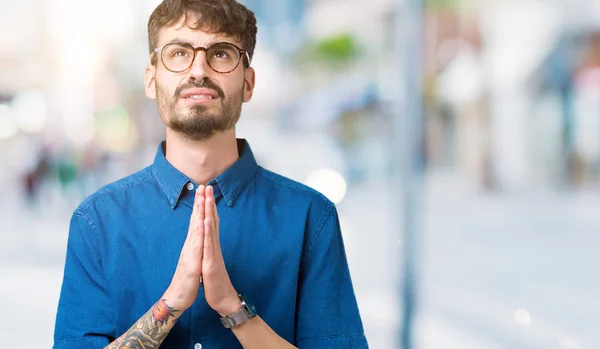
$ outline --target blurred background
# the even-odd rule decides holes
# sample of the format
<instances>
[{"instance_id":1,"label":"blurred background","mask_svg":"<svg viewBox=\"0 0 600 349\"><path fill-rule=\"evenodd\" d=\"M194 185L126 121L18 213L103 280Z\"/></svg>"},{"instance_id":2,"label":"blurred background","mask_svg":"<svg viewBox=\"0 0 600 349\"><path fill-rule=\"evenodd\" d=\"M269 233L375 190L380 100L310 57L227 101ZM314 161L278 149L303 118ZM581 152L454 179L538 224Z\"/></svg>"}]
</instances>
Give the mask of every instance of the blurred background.
<instances>
[{"instance_id":1,"label":"blurred background","mask_svg":"<svg viewBox=\"0 0 600 349\"><path fill-rule=\"evenodd\" d=\"M353 280L368 340L372 348L600 349L600 282L595 265L600 265L600 197L600 1L592 0L341 0L245 0L245 4L256 13L260 27L254 64L258 76L253 102L245 104L237 133L248 139L261 165L318 189L337 203ZM164 132L155 103L143 94L143 70L148 61L146 23L158 0L109 0L90 2L71 0L0 1L0 331L4 347L36 348L51 347L55 313L60 289L70 214L81 200L102 186L150 164Z\"/></svg>"}]
</instances>

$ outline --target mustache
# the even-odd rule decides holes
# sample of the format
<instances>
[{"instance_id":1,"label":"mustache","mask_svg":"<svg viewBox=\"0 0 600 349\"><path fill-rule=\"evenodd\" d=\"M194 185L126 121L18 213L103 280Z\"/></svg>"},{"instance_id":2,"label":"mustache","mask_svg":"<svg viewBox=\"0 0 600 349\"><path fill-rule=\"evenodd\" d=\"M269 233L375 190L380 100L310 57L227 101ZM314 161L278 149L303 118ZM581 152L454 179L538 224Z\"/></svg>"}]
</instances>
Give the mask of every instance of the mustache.
<instances>
[{"instance_id":1,"label":"mustache","mask_svg":"<svg viewBox=\"0 0 600 349\"><path fill-rule=\"evenodd\" d=\"M222 100L225 98L223 90L220 87L210 80L204 79L199 82L195 81L186 83L178 87L175 91L174 95L177 97L181 95L185 90L193 88L206 88L214 90Z\"/></svg>"}]
</instances>

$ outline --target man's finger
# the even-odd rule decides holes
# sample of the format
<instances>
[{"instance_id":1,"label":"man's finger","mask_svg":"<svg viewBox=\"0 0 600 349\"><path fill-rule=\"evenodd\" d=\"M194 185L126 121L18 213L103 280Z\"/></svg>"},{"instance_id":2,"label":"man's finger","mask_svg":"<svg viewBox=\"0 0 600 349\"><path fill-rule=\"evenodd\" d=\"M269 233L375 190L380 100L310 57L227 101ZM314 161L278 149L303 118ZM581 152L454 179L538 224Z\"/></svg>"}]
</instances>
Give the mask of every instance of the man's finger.
<instances>
[{"instance_id":1,"label":"man's finger","mask_svg":"<svg viewBox=\"0 0 600 349\"><path fill-rule=\"evenodd\" d=\"M205 210L205 203L204 190L203 186L199 186L203 188L198 188L197 193L196 199L198 200L197 207L198 205L197 212L197 218L198 220L196 225L196 229L195 236L197 242L196 247L199 254L198 258L202 261L202 257L204 248L204 235L205 231L203 222L206 213Z\"/></svg>"},{"instance_id":2,"label":"man's finger","mask_svg":"<svg viewBox=\"0 0 600 349\"><path fill-rule=\"evenodd\" d=\"M215 229L215 233L216 233L218 237L219 234L219 217L216 205L216 203L213 199L213 221Z\"/></svg>"},{"instance_id":3,"label":"man's finger","mask_svg":"<svg viewBox=\"0 0 600 349\"><path fill-rule=\"evenodd\" d=\"M219 242L219 220L215 201L213 199L211 205L212 206L211 213L212 213L210 217L211 221L212 230L212 234L214 234L214 240L218 246Z\"/></svg>"},{"instance_id":4,"label":"man's finger","mask_svg":"<svg viewBox=\"0 0 600 349\"><path fill-rule=\"evenodd\" d=\"M214 242L212 236L212 224L210 218L206 218L203 220L204 228L204 235L203 258L203 263L205 266L207 261L212 261L213 257L213 244Z\"/></svg>"},{"instance_id":5,"label":"man's finger","mask_svg":"<svg viewBox=\"0 0 600 349\"><path fill-rule=\"evenodd\" d=\"M201 233L200 231L203 227L203 223L205 212L205 204L204 193L205 191L204 186L200 185L195 193L193 209L190 221L190 225L188 235L192 234L196 235ZM201 234L199 238L204 238Z\"/></svg>"},{"instance_id":6,"label":"man's finger","mask_svg":"<svg viewBox=\"0 0 600 349\"><path fill-rule=\"evenodd\" d=\"M205 192L205 196L206 198L210 198L214 199L214 189L212 185L208 185L206 188Z\"/></svg>"},{"instance_id":7,"label":"man's finger","mask_svg":"<svg viewBox=\"0 0 600 349\"><path fill-rule=\"evenodd\" d=\"M206 197L205 204L205 214L204 218L213 216L213 211L214 195L212 190L212 186L207 186L205 192L205 199Z\"/></svg>"},{"instance_id":8,"label":"man's finger","mask_svg":"<svg viewBox=\"0 0 600 349\"><path fill-rule=\"evenodd\" d=\"M205 217L210 218L211 224L211 234L213 234L213 240L217 246L219 242L218 237L219 232L218 229L218 216L216 204L216 201L214 197L214 189L212 186L208 186L206 192L206 197L211 199L206 201L206 212Z\"/></svg>"},{"instance_id":9,"label":"man's finger","mask_svg":"<svg viewBox=\"0 0 600 349\"><path fill-rule=\"evenodd\" d=\"M195 193L194 203L192 209L192 213L190 217L190 220L188 230L188 234L186 238L187 239L191 238L191 236L193 236L196 225L197 227L198 216L197 212L198 210L197 201L196 199L198 195L199 194Z\"/></svg>"},{"instance_id":10,"label":"man's finger","mask_svg":"<svg viewBox=\"0 0 600 349\"><path fill-rule=\"evenodd\" d=\"M206 217L212 217L213 222L218 222L218 215L216 205L216 201L214 195L214 189L212 186L208 186L206 190L206 197L209 198L209 196L212 200L212 204L210 208L210 214L206 213ZM208 204L207 207L208 209Z\"/></svg>"}]
</instances>

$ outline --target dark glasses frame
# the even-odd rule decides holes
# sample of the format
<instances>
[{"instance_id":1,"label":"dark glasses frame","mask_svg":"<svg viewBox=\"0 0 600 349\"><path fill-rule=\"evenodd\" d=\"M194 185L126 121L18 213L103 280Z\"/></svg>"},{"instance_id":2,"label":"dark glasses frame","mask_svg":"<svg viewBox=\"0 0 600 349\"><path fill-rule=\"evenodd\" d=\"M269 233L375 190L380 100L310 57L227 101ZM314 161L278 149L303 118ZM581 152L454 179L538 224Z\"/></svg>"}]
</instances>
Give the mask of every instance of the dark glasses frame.
<instances>
[{"instance_id":1,"label":"dark glasses frame","mask_svg":"<svg viewBox=\"0 0 600 349\"><path fill-rule=\"evenodd\" d=\"M195 59L198 51L205 51L205 60L208 66L214 71L221 74L227 74L235 70L244 56L245 60L245 65L249 67L250 61L249 55L247 51L240 48L236 45L232 43L228 42L218 42L213 44L208 47L194 47L190 44L185 42L174 41L166 44L161 47L154 49L154 53L158 54L163 65L168 71L175 73L179 73L187 71L192 66ZM225 44L230 45L237 49L240 54L238 61L234 68L228 71L223 72L217 70L210 64L208 54L207 54L209 49L216 45L220 45L221 44ZM164 62L162 54L163 49L168 46L174 44L190 48L193 52L193 56L190 62L189 66L182 70L173 70L168 67Z\"/></svg>"}]
</instances>

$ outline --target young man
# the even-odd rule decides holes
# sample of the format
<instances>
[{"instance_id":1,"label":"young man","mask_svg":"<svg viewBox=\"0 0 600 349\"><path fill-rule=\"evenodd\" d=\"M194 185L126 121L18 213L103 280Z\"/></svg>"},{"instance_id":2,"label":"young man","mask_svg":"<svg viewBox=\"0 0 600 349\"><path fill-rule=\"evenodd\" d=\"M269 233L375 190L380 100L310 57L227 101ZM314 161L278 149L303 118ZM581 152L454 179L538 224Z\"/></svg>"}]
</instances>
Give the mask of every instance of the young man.
<instances>
[{"instance_id":1,"label":"young man","mask_svg":"<svg viewBox=\"0 0 600 349\"><path fill-rule=\"evenodd\" d=\"M164 0L151 15L148 26L151 61L145 72L145 89L147 97L157 100L160 115L166 126L166 140L159 147L153 164L137 173L104 187L84 201L74 212L71 220L63 284L57 312L54 348L192 348L197 349L230 348L367 348L346 259L337 213L333 204L317 192L258 166L247 142L236 138L235 125L240 116L242 102L250 102L255 82L255 71L250 66L256 40L256 20L252 12L234 0Z\"/></svg>"}]
</instances>

